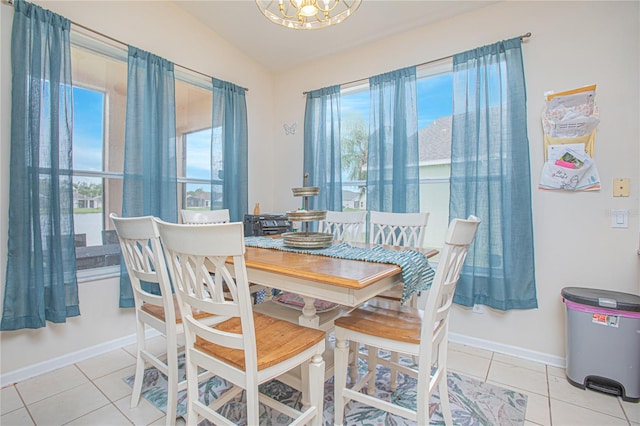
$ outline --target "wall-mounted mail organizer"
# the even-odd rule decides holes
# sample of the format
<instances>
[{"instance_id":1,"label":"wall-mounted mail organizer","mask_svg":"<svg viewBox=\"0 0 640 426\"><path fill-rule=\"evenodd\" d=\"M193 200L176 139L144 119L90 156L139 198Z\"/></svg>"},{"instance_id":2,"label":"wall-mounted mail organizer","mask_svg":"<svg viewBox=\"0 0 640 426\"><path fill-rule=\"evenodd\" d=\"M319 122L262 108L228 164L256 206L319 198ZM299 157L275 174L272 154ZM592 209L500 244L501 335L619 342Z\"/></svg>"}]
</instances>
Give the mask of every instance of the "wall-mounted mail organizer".
<instances>
[{"instance_id":1,"label":"wall-mounted mail organizer","mask_svg":"<svg viewBox=\"0 0 640 426\"><path fill-rule=\"evenodd\" d=\"M596 128L599 122L599 112L595 102L596 85L592 85L557 93L549 92L545 94L545 105L542 115L542 123L544 134L544 148L545 162L540 178L539 189L550 190L589 191L601 189L600 180L594 160Z\"/></svg>"}]
</instances>

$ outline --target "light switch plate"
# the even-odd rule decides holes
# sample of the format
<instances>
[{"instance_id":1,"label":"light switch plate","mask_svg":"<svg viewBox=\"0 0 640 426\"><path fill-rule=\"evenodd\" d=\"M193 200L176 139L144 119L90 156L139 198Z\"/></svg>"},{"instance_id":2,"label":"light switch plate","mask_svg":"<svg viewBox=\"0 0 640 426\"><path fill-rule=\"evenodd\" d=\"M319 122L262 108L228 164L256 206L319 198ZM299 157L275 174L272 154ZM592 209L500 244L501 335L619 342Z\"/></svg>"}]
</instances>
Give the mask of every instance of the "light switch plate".
<instances>
[{"instance_id":1,"label":"light switch plate","mask_svg":"<svg viewBox=\"0 0 640 426\"><path fill-rule=\"evenodd\" d=\"M629 187L630 183L628 178L615 178L613 184L613 197L629 197L630 191Z\"/></svg>"},{"instance_id":2,"label":"light switch plate","mask_svg":"<svg viewBox=\"0 0 640 426\"><path fill-rule=\"evenodd\" d=\"M611 209L611 228L628 228L628 210L624 209Z\"/></svg>"}]
</instances>

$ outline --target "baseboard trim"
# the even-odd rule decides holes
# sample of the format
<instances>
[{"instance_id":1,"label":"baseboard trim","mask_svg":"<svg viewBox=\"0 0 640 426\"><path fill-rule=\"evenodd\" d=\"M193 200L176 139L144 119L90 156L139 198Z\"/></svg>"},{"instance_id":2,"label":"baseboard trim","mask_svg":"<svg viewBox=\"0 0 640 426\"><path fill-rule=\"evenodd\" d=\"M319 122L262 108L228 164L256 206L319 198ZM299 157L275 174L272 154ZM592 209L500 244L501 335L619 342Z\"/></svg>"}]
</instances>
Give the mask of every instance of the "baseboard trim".
<instances>
[{"instance_id":1,"label":"baseboard trim","mask_svg":"<svg viewBox=\"0 0 640 426\"><path fill-rule=\"evenodd\" d=\"M21 382L28 379L87 359L105 353L136 343L136 335L132 334L114 340L96 345L58 357L5 373L0 374L0 387L4 387L16 383ZM161 334L157 330L151 329L147 329L146 333L147 339Z\"/></svg>"},{"instance_id":2,"label":"baseboard trim","mask_svg":"<svg viewBox=\"0 0 640 426\"><path fill-rule=\"evenodd\" d=\"M523 348L468 336L462 334L449 332L449 341L474 347L517 357L545 364L556 367L565 368L566 364L565 358Z\"/></svg>"}]
</instances>

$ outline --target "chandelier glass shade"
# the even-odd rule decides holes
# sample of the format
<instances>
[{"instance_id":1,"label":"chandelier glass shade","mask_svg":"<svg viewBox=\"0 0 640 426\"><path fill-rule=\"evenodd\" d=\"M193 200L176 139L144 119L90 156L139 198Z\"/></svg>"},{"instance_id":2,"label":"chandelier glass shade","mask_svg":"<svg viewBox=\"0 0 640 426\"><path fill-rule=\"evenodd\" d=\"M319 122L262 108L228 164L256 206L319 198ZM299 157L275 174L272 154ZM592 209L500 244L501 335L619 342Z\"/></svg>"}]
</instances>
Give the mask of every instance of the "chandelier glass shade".
<instances>
[{"instance_id":1,"label":"chandelier glass shade","mask_svg":"<svg viewBox=\"0 0 640 426\"><path fill-rule=\"evenodd\" d=\"M339 23L346 19L356 11L360 5L362 0L256 0L256 3L261 12L271 21L279 25L294 29L317 29L331 26Z\"/></svg>"}]
</instances>

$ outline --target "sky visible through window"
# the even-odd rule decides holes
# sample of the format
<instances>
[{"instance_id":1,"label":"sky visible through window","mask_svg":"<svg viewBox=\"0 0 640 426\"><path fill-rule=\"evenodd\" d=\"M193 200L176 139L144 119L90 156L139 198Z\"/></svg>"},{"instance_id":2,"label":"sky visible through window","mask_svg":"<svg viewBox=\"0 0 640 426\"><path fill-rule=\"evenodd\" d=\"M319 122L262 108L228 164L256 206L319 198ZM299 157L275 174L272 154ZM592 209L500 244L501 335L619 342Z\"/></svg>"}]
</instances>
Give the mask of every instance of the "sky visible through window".
<instances>
[{"instance_id":1,"label":"sky visible through window","mask_svg":"<svg viewBox=\"0 0 640 426\"><path fill-rule=\"evenodd\" d=\"M74 86L73 91L74 100L73 139L73 167L75 170L96 171L103 171L103 145L104 123L104 93L97 91Z\"/></svg>"},{"instance_id":2,"label":"sky visible through window","mask_svg":"<svg viewBox=\"0 0 640 426\"><path fill-rule=\"evenodd\" d=\"M424 78L418 78L417 84L418 131L427 126L436 119L451 115L452 111L452 72ZM368 124L370 107L369 91L365 89L345 94L341 96L341 117L347 117L352 114L358 114L365 118Z\"/></svg>"}]
</instances>

